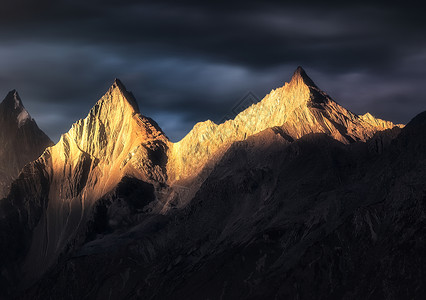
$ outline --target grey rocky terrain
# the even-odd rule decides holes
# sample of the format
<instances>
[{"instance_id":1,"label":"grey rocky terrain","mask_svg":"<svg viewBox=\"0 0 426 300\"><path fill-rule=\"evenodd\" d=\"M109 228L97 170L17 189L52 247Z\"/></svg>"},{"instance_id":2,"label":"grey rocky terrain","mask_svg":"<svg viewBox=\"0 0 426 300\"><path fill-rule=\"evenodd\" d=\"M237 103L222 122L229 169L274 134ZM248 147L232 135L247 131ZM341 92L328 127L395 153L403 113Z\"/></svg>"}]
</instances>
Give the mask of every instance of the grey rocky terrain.
<instances>
[{"instance_id":1,"label":"grey rocky terrain","mask_svg":"<svg viewBox=\"0 0 426 300\"><path fill-rule=\"evenodd\" d=\"M265 97L266 101L245 111L237 121L218 125L207 123L196 126L184 141L177 146L169 141L155 122L141 115L123 85L117 81L84 120L78 121L56 146L49 148L41 158L25 166L7 197L0 202L0 283L3 296L24 299L420 299L424 297L426 264L424 256L426 245L424 230L426 217L426 112L420 114L404 127L366 115L358 116L342 108L312 82L302 69L298 69L286 88ZM264 128L257 123L248 129L250 134L244 135L242 128L235 129L241 119L251 120L250 110L260 118L259 109L274 107L279 99L294 99L283 124ZM186 153L198 156L197 165L183 166L182 162L193 163ZM296 90L295 96L284 94Z\"/></svg>"}]
</instances>

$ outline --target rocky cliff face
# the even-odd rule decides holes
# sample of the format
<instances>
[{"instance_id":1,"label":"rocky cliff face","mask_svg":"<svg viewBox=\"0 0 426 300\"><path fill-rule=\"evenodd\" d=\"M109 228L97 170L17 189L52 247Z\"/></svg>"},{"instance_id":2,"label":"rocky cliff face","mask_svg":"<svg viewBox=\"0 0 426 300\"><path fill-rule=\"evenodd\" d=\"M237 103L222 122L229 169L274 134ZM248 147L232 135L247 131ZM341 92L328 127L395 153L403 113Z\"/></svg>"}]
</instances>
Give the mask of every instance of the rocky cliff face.
<instances>
[{"instance_id":1,"label":"rocky cliff face","mask_svg":"<svg viewBox=\"0 0 426 300\"><path fill-rule=\"evenodd\" d=\"M139 220L122 232L104 233L101 237L89 241L61 262L27 293L28 297L79 299L83 297L99 299L107 297L118 299L208 299L419 299L423 297L425 284L424 275L426 262L422 254L426 249L424 235L425 195L426 187L424 182L426 145L424 135L426 120L424 113L402 129L396 128L376 135L366 143L360 142L344 144L325 134L310 134L290 142L280 129L269 129L231 146L201 186L196 195L185 208L171 211L166 215L141 213ZM382 144L381 151L371 145Z\"/></svg>"},{"instance_id":2,"label":"rocky cliff face","mask_svg":"<svg viewBox=\"0 0 426 300\"><path fill-rule=\"evenodd\" d=\"M381 177L366 174L370 164L381 157L385 161L400 128L370 115L358 116L340 106L318 88L302 69L298 68L290 81L241 113L233 120L217 125L210 121L200 123L180 142L172 144L154 121L140 114L135 99L118 80L91 110L86 118L75 123L56 145L47 149L40 158L26 166L13 184L10 195L0 202L0 257L0 288L11 295L18 294L32 285L30 290L23 294L31 298L161 298L174 296L180 298L213 296L217 298L255 297L263 278L271 273L274 266L286 273L291 267L285 261L297 261L312 243L323 238L364 202L363 195L375 187L370 178L382 185ZM388 165L387 161L376 168L383 171ZM271 284L280 284L274 279Z\"/></svg>"},{"instance_id":3,"label":"rocky cliff face","mask_svg":"<svg viewBox=\"0 0 426 300\"><path fill-rule=\"evenodd\" d=\"M209 120L195 125L192 131L180 141L169 146L167 170L170 186L176 186L163 203L163 212L174 206L183 207L190 201L211 170L233 143L245 140L249 137L271 128L278 130L287 140L292 141L311 133L323 133L345 144L361 141L368 141L376 132L391 129L396 126L403 127L390 122L375 118L369 113L359 116L342 107L334 101L325 93L319 89L302 68L298 67L289 82L282 87L274 90L258 103L251 106L239 114L234 119L218 125Z\"/></svg>"},{"instance_id":4,"label":"rocky cliff face","mask_svg":"<svg viewBox=\"0 0 426 300\"><path fill-rule=\"evenodd\" d=\"M165 165L167 161L166 154L169 141L154 121L141 115L132 94L126 91L122 83L116 80L110 89L93 107L86 118L75 123L68 133L64 134L56 145L47 149L40 158L26 167L7 200L24 216L25 230L31 233L21 266L22 273L31 276L22 280L27 283L41 275L58 257L77 236L80 231L85 231L88 216L95 201L115 188L123 177L128 176L151 183L158 189L166 180ZM41 185L43 182L44 189L32 189ZM34 202L39 204L33 207Z\"/></svg>"},{"instance_id":5,"label":"rocky cliff face","mask_svg":"<svg viewBox=\"0 0 426 300\"><path fill-rule=\"evenodd\" d=\"M18 93L15 90L8 93L6 97L0 104L0 199L6 196L9 190L11 182L16 179L23 166L39 157L47 147L53 145L52 141L39 129L35 121L31 117L23 105Z\"/></svg>"},{"instance_id":6,"label":"rocky cliff face","mask_svg":"<svg viewBox=\"0 0 426 300\"><path fill-rule=\"evenodd\" d=\"M290 81L280 88L274 90L258 103L251 106L239 114L234 119L218 125L210 121L196 124L192 131L180 141L171 146L169 152L169 161L167 167L170 182L182 180L197 176L205 164L220 157L233 142L244 140L248 137L272 127L280 127L292 139L297 139L309 133L325 133L337 140L346 144L356 141L366 141L378 131L389 129L395 126L392 122L376 119L369 113L359 116L347 110L336 103L326 94L319 89L302 68L298 67Z\"/></svg>"}]
</instances>

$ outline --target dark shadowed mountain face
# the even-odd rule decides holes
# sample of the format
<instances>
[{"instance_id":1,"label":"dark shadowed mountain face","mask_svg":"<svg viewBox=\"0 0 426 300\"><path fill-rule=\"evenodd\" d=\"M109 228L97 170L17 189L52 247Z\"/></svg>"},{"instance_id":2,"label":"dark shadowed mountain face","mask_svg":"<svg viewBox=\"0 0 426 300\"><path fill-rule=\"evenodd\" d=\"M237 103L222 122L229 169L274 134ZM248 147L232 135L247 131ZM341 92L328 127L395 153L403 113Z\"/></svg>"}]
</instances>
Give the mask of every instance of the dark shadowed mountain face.
<instances>
[{"instance_id":1,"label":"dark shadowed mountain face","mask_svg":"<svg viewBox=\"0 0 426 300\"><path fill-rule=\"evenodd\" d=\"M52 146L53 142L39 129L35 121L31 117L24 107L18 94L16 91L11 91L0 104L0 199L6 196L11 182L17 177L23 166L39 157L48 146Z\"/></svg>"},{"instance_id":2,"label":"dark shadowed mountain face","mask_svg":"<svg viewBox=\"0 0 426 300\"><path fill-rule=\"evenodd\" d=\"M423 295L424 259L420 254L426 250L423 236L426 186L424 182L426 159L426 113L419 115L403 129L369 115L358 116L343 108L318 88L302 69L298 68L289 83L267 95L261 102L248 108L234 119L218 125L210 121L199 123L180 143L171 143L154 121L140 114L133 97L118 80L96 104L85 119L76 122L60 142L24 168L12 185L11 192L0 204L0 296L27 299L302 299L418 298Z\"/></svg>"},{"instance_id":3,"label":"dark shadowed mountain face","mask_svg":"<svg viewBox=\"0 0 426 300\"><path fill-rule=\"evenodd\" d=\"M142 211L122 230L105 229L63 259L30 292L26 297L90 299L136 299L141 297L149 299L275 299L419 299L424 295L426 263L423 253L426 249L425 233L426 185L424 181L426 166L426 140L423 133L426 128L426 112L417 117L399 133L399 129L382 132L367 142L345 145L322 134L308 135L293 142L287 141L278 128L269 130L232 146L213 170L188 206L167 216L150 214ZM104 209L112 213L112 203L122 203L122 207L132 207L133 192L131 197L112 197Z\"/></svg>"},{"instance_id":4,"label":"dark shadowed mountain face","mask_svg":"<svg viewBox=\"0 0 426 300\"><path fill-rule=\"evenodd\" d=\"M323 134L308 135L290 142L278 128L273 128L232 146L207 178L189 205L165 216L153 214L143 210L137 212L132 204L134 186L128 193L132 196L110 197L104 208L103 222L107 225L117 207L126 207L132 217L122 229L98 227L96 234L61 260L24 298L42 298L135 299L142 297L149 299L275 299L420 299L425 293L425 239L426 185L424 181L426 166L426 140L423 133L426 128L426 113L422 113L404 128L381 132L365 143L345 145ZM146 191L143 183L140 188Z\"/></svg>"}]
</instances>

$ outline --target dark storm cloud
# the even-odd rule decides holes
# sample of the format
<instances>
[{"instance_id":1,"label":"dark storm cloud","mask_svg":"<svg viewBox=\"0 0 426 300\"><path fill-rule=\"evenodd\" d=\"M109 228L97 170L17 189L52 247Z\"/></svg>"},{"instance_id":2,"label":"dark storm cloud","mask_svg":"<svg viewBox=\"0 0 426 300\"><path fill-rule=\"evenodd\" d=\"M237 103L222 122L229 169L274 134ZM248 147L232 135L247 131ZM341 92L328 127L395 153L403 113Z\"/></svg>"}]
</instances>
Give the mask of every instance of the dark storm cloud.
<instances>
[{"instance_id":1,"label":"dark storm cloud","mask_svg":"<svg viewBox=\"0 0 426 300\"><path fill-rule=\"evenodd\" d=\"M9 89L18 88L25 104L42 128L55 139L71 125L72 121L83 117L116 77L120 78L137 97L142 113L153 117L173 140L180 139L195 123L206 119L219 120L250 90L261 97L287 80L297 65L303 65L317 84L331 94L337 101L358 113L369 111L381 117L404 123L421 110L425 108L426 92L421 88L425 78L426 49L424 40L425 22L420 9L414 6L373 5L367 2L348 5L341 5L312 2L306 5L284 5L279 2L258 3L234 1L211 4L188 1L178 4L174 2L102 1L45 1L37 2L21 0L8 3L0 12L0 90L5 94Z\"/></svg>"}]
</instances>

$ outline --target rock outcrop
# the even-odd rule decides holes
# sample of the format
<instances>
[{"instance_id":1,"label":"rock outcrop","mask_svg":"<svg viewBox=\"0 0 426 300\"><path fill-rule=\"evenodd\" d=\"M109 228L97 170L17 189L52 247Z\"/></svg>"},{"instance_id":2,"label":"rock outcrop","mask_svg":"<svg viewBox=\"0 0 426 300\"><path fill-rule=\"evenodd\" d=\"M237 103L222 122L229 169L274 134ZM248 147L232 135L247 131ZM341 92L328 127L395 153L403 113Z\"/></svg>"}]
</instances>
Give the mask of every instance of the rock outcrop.
<instances>
[{"instance_id":1,"label":"rock outcrop","mask_svg":"<svg viewBox=\"0 0 426 300\"><path fill-rule=\"evenodd\" d=\"M291 142L278 128L269 129L232 145L213 169L192 200L185 208L170 211L165 215L147 213L125 231L109 233L88 242L62 261L28 292L27 298L85 298L102 299L108 297L116 299L311 299L421 299L425 292L426 242L425 238L426 144L426 113L422 113L402 129L397 128L375 135L370 141L391 139L380 152L363 142L344 144L325 134L309 134Z\"/></svg>"},{"instance_id":2,"label":"rock outcrop","mask_svg":"<svg viewBox=\"0 0 426 300\"><path fill-rule=\"evenodd\" d=\"M233 143L245 140L249 137L262 132L270 128L280 131L287 140L292 141L311 133L323 133L345 144L361 141L365 142L377 132L403 126L394 124L374 117L369 113L360 116L355 114L339 105L324 92L319 89L302 68L298 66L289 83L272 91L258 103L252 105L240 113L233 119L218 125L210 120L196 124L192 130L180 141L169 146L167 172L169 185L175 188L164 198L162 211L166 212L170 207L183 207L190 201L216 164Z\"/></svg>"},{"instance_id":3,"label":"rock outcrop","mask_svg":"<svg viewBox=\"0 0 426 300\"><path fill-rule=\"evenodd\" d=\"M175 294L182 298L213 295L219 299L219 292L230 298L256 296L257 282L269 273L270 264L281 253L290 259L299 257L316 238L324 238L316 230L334 230L362 201L362 197L354 197L354 206L341 204L340 191L350 195L354 179L363 189L354 188L357 193L371 187L365 175L370 162L387 152L402 127L369 115L358 116L340 106L316 86L300 66L290 81L241 113L234 119L218 125L210 121L200 123L180 142L172 144L154 121L141 115L133 96L118 79L91 110L86 118L75 123L56 145L46 149L41 157L25 166L7 198L0 202L0 258L0 289L13 296L33 285L29 298L132 298L165 298ZM223 266L232 273L237 272L235 281L221 269L218 276L213 270L217 264ZM268 257L268 240L273 239L272 260ZM213 273L211 282L202 272ZM329 218L334 224L321 227ZM251 249L251 241L262 245ZM304 240L309 235L309 243Z\"/></svg>"},{"instance_id":4,"label":"rock outcrop","mask_svg":"<svg viewBox=\"0 0 426 300\"><path fill-rule=\"evenodd\" d=\"M38 158L46 148L53 145L53 143L42 130L40 130L35 121L24 107L17 91L12 90L0 104L0 199L6 196L9 190L11 182L16 178L23 167L28 163Z\"/></svg>"},{"instance_id":5,"label":"rock outcrop","mask_svg":"<svg viewBox=\"0 0 426 300\"><path fill-rule=\"evenodd\" d=\"M168 139L154 121L141 115L133 95L127 91L120 81L116 80L109 90L90 111L86 118L73 124L69 132L63 135L57 144L47 149L40 158L26 166L7 199L24 218L25 228L31 236L27 251L21 249L24 253L21 268L22 273L29 276L22 280L27 284L39 276L54 263L60 254L78 235L81 230L85 234L87 220L94 203L117 186L123 177L128 176L151 184L157 189L168 179L165 170L167 158ZM34 189L42 184L44 189Z\"/></svg>"},{"instance_id":6,"label":"rock outcrop","mask_svg":"<svg viewBox=\"0 0 426 300\"><path fill-rule=\"evenodd\" d=\"M302 68L298 67L290 81L280 88L273 90L258 103L251 106L239 114L233 119L218 125L209 120L195 125L192 131L180 141L172 145L169 150L168 174L170 182L196 177L207 163L212 160L218 160L221 156L232 143L243 140L268 128L279 127L292 139L297 139L309 133L324 133L343 143L350 143L356 141L365 141L373 136L376 132L395 127L392 122L376 119L369 113L359 116L347 110L335 102L325 93L319 89Z\"/></svg>"}]
</instances>

